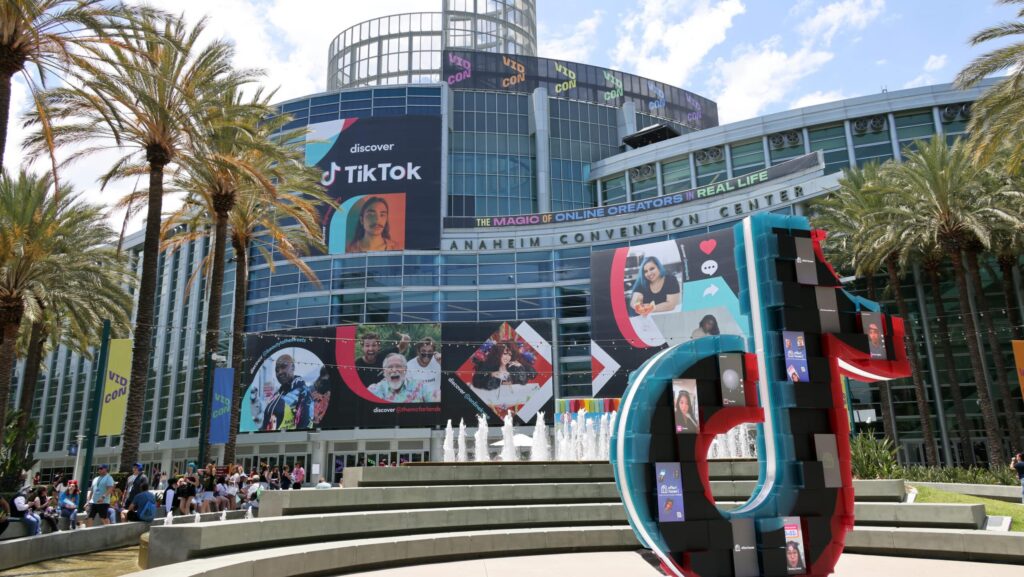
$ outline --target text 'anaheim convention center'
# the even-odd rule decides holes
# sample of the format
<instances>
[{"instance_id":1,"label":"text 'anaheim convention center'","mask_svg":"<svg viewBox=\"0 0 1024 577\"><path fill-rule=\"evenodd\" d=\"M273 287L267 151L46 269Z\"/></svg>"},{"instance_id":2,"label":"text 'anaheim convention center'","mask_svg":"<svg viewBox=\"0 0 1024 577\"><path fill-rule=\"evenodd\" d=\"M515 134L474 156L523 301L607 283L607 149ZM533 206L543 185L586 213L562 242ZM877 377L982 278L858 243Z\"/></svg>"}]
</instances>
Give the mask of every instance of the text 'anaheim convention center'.
<instances>
[{"instance_id":1,"label":"text 'anaheim convention center'","mask_svg":"<svg viewBox=\"0 0 1024 577\"><path fill-rule=\"evenodd\" d=\"M308 127L306 162L323 170L323 184L338 205L322 214L327 251L307 258L316 283L271 249L272 264L256 249L250 256L248 307L233 312L233 260L227 264L221 326L230 327L232 314L245 314L246 351L238 459L249 470L255 461L322 463L326 473L348 466L438 459L446 420L474 426L480 413L496 424L510 410L521 427L583 405L596 412L613 409L642 346L615 328L632 325L647 346L663 346L711 334L743 334L743 321L730 301L728 256L711 257L727 229L751 213L804 214L811 201L834 188L843 168L894 158L912 141L943 133L950 141L964 133L971 103L983 89L962 91L943 85L875 94L719 125L716 102L659 80L538 54L534 0L444 0L442 12L401 14L363 22L339 34L329 47L327 91L280 103L280 110L294 119L287 127ZM194 273L210 247L202 239L161 255L154 352L145 405L140 461L169 471L196 457L201 403L205 280ZM92 362L62 347L49 354L37 388L38 456L41 470L71 470L68 449L85 430ZM923 461L919 419L909 382L897 381L891 387L902 451L908 462ZM691 318L688 290L651 307L629 299L660 279L669 284L708 281L700 298L715 300L722 313ZM854 382L850 387L850 415L856 429L869 426L879 415L878 389ZM927 345L926 306L915 277L909 274L901 288L916 309L906 323L914 336ZM303 380L295 395L271 397L282 378ZM602 259L622 253L619 274L600 276ZM99 439L98 455L117 453L118 436ZM968 405L978 440L983 439L978 408ZM138 262L142 231L126 239ZM228 359L230 335L224 331L222 351Z\"/></svg>"}]
</instances>

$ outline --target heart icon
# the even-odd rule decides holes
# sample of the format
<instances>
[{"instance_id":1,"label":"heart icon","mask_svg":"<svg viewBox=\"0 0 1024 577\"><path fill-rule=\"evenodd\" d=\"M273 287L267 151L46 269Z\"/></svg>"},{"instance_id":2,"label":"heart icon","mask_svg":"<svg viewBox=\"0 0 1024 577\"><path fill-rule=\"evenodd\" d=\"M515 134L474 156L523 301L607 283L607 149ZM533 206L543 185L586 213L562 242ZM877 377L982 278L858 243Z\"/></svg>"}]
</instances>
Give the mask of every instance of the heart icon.
<instances>
[{"instance_id":1,"label":"heart icon","mask_svg":"<svg viewBox=\"0 0 1024 577\"><path fill-rule=\"evenodd\" d=\"M707 255L709 255L713 252L717 245L717 241L713 239L709 239L700 242L699 245L700 250Z\"/></svg>"}]
</instances>

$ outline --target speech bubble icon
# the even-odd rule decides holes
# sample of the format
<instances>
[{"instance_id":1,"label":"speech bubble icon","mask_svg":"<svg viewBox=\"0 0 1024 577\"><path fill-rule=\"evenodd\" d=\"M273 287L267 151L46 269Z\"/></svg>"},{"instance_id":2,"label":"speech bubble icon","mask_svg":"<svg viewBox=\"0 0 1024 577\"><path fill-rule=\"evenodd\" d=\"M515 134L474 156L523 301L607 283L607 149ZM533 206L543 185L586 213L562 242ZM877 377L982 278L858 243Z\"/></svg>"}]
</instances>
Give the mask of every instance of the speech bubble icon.
<instances>
[{"instance_id":1,"label":"speech bubble icon","mask_svg":"<svg viewBox=\"0 0 1024 577\"><path fill-rule=\"evenodd\" d=\"M701 266L701 271L706 275L710 276L716 273L718 269L718 263L713 260L708 260L703 262Z\"/></svg>"},{"instance_id":2,"label":"speech bubble icon","mask_svg":"<svg viewBox=\"0 0 1024 577\"><path fill-rule=\"evenodd\" d=\"M703 292L703 297L714 296L719 290L717 286L713 285L709 285Z\"/></svg>"}]
</instances>

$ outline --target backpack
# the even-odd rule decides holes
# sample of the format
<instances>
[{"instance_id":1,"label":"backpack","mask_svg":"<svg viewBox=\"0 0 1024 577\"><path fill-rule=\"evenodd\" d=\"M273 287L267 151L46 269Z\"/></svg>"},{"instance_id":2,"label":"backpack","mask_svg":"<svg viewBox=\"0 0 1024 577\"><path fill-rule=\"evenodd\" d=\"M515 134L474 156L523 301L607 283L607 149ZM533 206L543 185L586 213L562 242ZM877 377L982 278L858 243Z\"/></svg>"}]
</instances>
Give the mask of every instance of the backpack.
<instances>
[{"instance_id":1,"label":"backpack","mask_svg":"<svg viewBox=\"0 0 1024 577\"><path fill-rule=\"evenodd\" d=\"M152 522L154 519L156 511L156 507L155 500L151 501L147 501L147 502L138 514L140 520L146 522Z\"/></svg>"}]
</instances>

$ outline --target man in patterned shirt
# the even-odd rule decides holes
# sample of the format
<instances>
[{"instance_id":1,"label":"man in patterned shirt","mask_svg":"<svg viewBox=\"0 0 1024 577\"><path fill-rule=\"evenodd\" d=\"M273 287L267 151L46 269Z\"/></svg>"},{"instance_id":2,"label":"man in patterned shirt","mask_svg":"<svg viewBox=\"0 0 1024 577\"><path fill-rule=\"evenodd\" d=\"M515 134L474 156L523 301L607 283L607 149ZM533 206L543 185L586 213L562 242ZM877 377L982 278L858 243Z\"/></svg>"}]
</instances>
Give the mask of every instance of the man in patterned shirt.
<instances>
[{"instance_id":1,"label":"man in patterned shirt","mask_svg":"<svg viewBox=\"0 0 1024 577\"><path fill-rule=\"evenodd\" d=\"M395 403L416 403L431 402L431 396L422 383L413 382L407 378L408 368L407 361L401 353L391 353L385 357L383 364L383 380L368 387L370 393L385 401Z\"/></svg>"}]
</instances>

